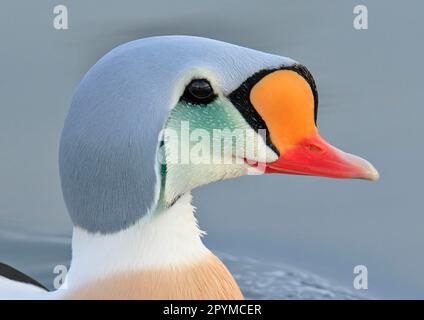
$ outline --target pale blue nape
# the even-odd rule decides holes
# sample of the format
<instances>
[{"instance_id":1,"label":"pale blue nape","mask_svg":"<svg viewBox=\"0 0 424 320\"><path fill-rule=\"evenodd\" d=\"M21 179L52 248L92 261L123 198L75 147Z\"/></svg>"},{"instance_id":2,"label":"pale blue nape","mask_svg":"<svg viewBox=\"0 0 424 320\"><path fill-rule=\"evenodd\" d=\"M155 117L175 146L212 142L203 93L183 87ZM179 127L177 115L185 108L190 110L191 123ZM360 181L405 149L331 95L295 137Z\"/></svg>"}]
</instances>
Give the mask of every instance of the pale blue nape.
<instances>
[{"instance_id":1,"label":"pale blue nape","mask_svg":"<svg viewBox=\"0 0 424 320\"><path fill-rule=\"evenodd\" d=\"M104 56L88 71L75 92L61 138L59 159L61 180L64 198L72 220L75 225L91 232L110 233L124 229L134 224L154 206L160 189L159 167L157 163L157 150L161 131L181 92L176 92L178 81L193 68L202 68L212 73L216 78L220 91L227 94L235 89L250 76L261 69L295 64L293 60L209 39L185 36L167 36L142 39L119 46Z\"/></svg>"}]
</instances>

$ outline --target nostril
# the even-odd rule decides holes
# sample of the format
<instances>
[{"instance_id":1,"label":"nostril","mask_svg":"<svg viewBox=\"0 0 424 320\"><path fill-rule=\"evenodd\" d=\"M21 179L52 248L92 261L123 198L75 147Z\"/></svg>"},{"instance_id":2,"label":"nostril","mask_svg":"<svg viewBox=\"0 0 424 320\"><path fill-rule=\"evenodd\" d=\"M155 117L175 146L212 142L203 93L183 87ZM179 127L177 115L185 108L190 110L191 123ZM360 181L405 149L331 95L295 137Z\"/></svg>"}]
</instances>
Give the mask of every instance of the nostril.
<instances>
[{"instance_id":1,"label":"nostril","mask_svg":"<svg viewBox=\"0 0 424 320\"><path fill-rule=\"evenodd\" d=\"M308 150L309 151L313 153L319 153L323 152L323 150L320 146L313 144L309 144L305 145L305 146Z\"/></svg>"}]
</instances>

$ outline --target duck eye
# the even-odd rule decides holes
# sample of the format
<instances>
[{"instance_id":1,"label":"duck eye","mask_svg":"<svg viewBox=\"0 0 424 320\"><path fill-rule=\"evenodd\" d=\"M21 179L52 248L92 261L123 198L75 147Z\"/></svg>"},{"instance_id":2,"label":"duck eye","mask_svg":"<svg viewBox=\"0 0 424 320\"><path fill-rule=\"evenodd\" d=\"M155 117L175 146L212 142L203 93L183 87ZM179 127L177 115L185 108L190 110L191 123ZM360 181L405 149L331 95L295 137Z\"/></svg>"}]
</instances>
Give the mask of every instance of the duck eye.
<instances>
[{"instance_id":1,"label":"duck eye","mask_svg":"<svg viewBox=\"0 0 424 320\"><path fill-rule=\"evenodd\" d=\"M207 104L211 102L216 98L216 94L215 94L211 85L208 80L204 79L193 79L187 86L181 99L188 102L196 104Z\"/></svg>"}]
</instances>

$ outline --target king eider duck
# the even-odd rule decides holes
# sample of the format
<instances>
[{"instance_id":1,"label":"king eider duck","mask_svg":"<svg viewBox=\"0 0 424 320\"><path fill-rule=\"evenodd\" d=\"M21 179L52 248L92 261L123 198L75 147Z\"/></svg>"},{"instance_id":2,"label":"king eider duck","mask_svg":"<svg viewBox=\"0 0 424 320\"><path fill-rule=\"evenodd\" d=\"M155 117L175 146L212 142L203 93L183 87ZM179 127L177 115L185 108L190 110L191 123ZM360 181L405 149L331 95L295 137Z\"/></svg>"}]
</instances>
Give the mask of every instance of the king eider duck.
<instances>
[{"instance_id":1,"label":"king eider duck","mask_svg":"<svg viewBox=\"0 0 424 320\"><path fill-rule=\"evenodd\" d=\"M204 246L192 204L191 189L214 181L259 173L278 173L378 180L378 172L368 161L333 147L320 137L316 126L318 95L314 79L306 67L291 59L209 39L187 36L162 36L133 41L115 48L99 60L87 73L77 88L62 133L59 154L60 176L64 199L73 224L72 261L64 283L60 289L50 292L36 281L6 265L0 266L0 298L49 299L243 299L242 294L235 280L222 262ZM212 152L212 146L219 146ZM234 143L238 139L244 143Z\"/></svg>"}]
</instances>

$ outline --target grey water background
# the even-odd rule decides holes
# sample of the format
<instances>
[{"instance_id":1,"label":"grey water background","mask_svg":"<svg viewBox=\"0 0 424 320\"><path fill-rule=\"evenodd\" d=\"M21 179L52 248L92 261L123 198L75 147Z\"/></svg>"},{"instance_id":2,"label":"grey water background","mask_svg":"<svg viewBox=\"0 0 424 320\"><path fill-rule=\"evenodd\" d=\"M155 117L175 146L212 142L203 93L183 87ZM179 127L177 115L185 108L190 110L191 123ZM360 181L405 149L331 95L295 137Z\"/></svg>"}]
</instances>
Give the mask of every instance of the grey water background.
<instances>
[{"instance_id":1,"label":"grey water background","mask_svg":"<svg viewBox=\"0 0 424 320\"><path fill-rule=\"evenodd\" d=\"M0 3L0 261L8 263L52 286L54 265L69 264L71 225L61 195L57 159L59 137L74 88L91 65L113 47L131 40L154 35L181 34L204 36L291 57L307 65L317 80L320 97L318 124L321 134L333 144L370 160L380 170L381 180L376 183L281 175L254 176L215 183L194 191L194 199L201 227L209 233L205 241L210 248L220 251L249 298L348 298L360 296L386 298L424 298L424 247L422 198L423 158L423 58L424 4L419 1L248 1L244 0L218 1L10 1ZM352 286L354 266L361 264L368 267L369 290L357 293ZM69 12L69 31L53 29L53 8L57 3L66 5ZM353 7L358 4L366 4L369 12L369 29L360 31L353 29Z\"/></svg>"}]
</instances>

